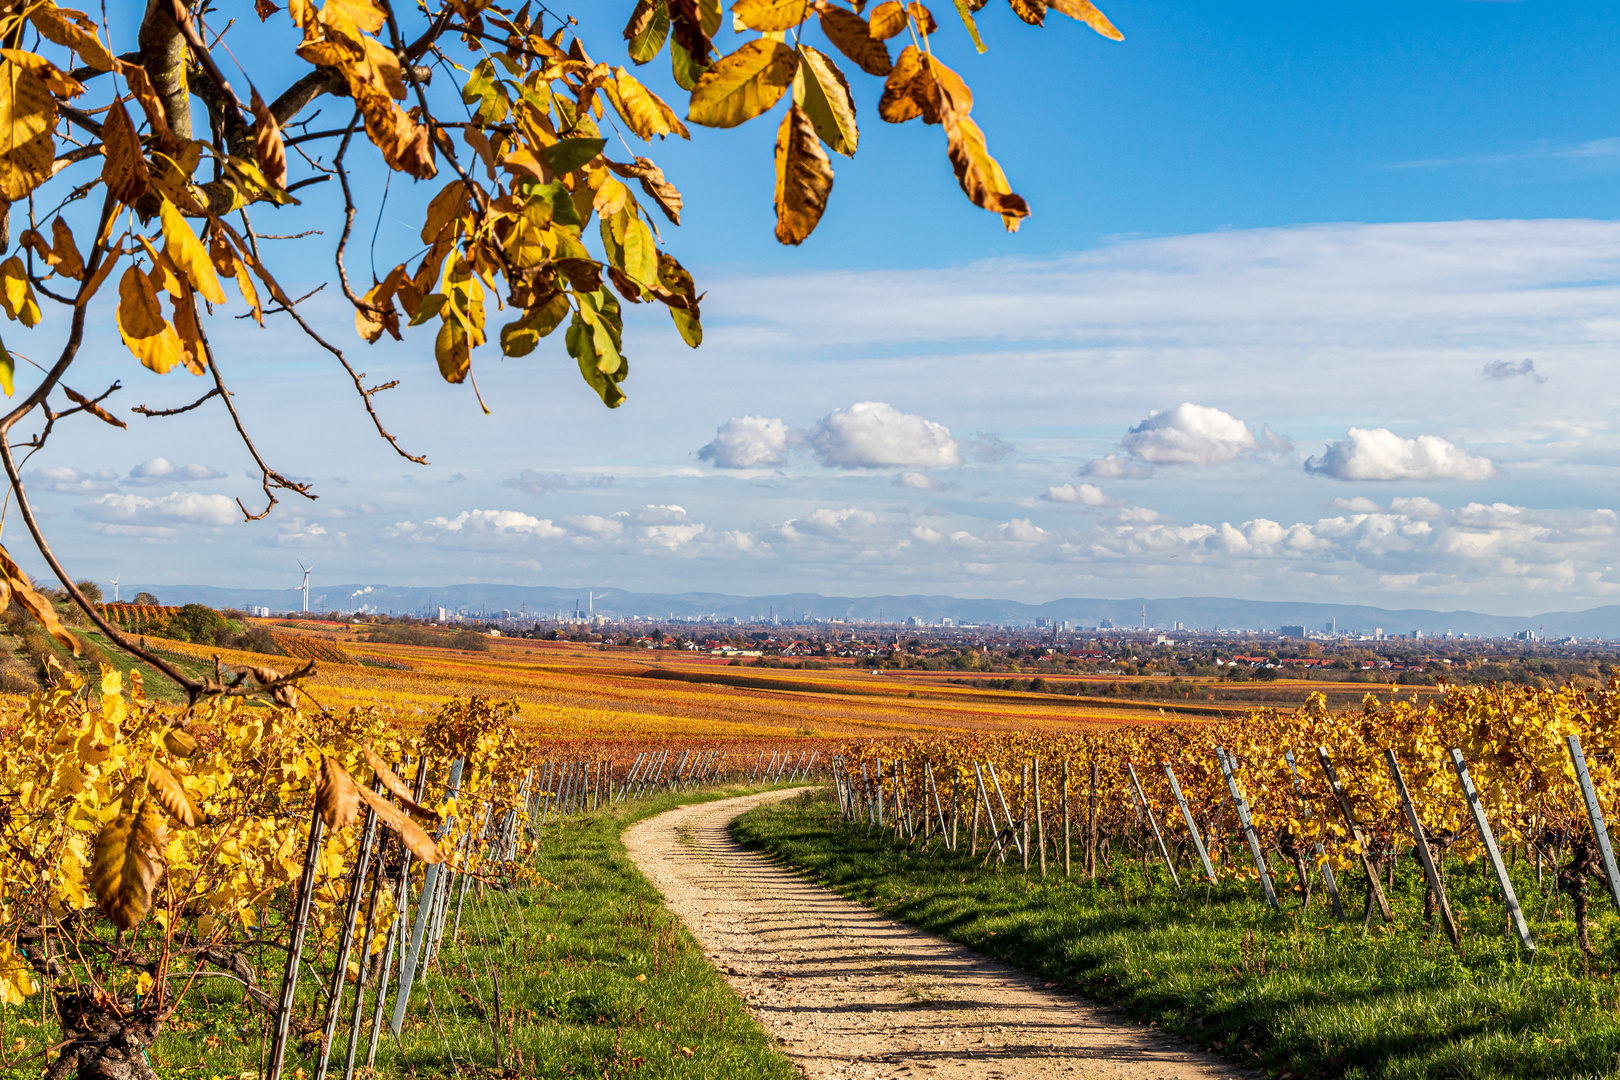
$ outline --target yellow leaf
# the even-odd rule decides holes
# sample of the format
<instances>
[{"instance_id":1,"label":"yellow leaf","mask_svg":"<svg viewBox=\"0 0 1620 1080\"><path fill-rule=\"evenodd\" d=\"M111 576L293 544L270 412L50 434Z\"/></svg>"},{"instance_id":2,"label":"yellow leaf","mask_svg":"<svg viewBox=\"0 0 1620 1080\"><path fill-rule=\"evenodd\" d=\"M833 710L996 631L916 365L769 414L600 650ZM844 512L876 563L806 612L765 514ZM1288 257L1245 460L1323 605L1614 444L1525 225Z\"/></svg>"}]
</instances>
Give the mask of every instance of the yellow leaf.
<instances>
[{"instance_id":1,"label":"yellow leaf","mask_svg":"<svg viewBox=\"0 0 1620 1080\"><path fill-rule=\"evenodd\" d=\"M796 104L790 108L779 129L775 148L776 182L775 206L777 215L776 237L781 243L797 245L810 235L825 210L833 182L833 174L829 159L822 147L808 113Z\"/></svg>"},{"instance_id":2,"label":"yellow leaf","mask_svg":"<svg viewBox=\"0 0 1620 1080\"><path fill-rule=\"evenodd\" d=\"M0 197L8 201L17 201L53 174L54 144L52 133L57 119L56 103L39 77L8 60L0 63Z\"/></svg>"},{"instance_id":3,"label":"yellow leaf","mask_svg":"<svg viewBox=\"0 0 1620 1080\"><path fill-rule=\"evenodd\" d=\"M457 384L464 381L470 369L470 344L465 324L457 317L449 316L448 306L435 342L435 355L442 377L448 382Z\"/></svg>"},{"instance_id":4,"label":"yellow leaf","mask_svg":"<svg viewBox=\"0 0 1620 1080\"><path fill-rule=\"evenodd\" d=\"M45 58L35 53L11 48L0 48L0 56L35 75L55 97L71 98L84 93L84 86L70 75L63 72Z\"/></svg>"},{"instance_id":5,"label":"yellow leaf","mask_svg":"<svg viewBox=\"0 0 1620 1080\"><path fill-rule=\"evenodd\" d=\"M194 289L213 304L224 304L225 297L207 250L178 209L165 197L160 208L162 230L166 243L166 252Z\"/></svg>"},{"instance_id":6,"label":"yellow leaf","mask_svg":"<svg viewBox=\"0 0 1620 1080\"><path fill-rule=\"evenodd\" d=\"M798 54L782 42L757 38L717 61L698 78L693 91L687 119L711 127L734 127L770 109L790 86L798 65Z\"/></svg>"},{"instance_id":7,"label":"yellow leaf","mask_svg":"<svg viewBox=\"0 0 1620 1080\"><path fill-rule=\"evenodd\" d=\"M31 328L40 321L41 315L22 260L15 255L0 263L0 305L9 317Z\"/></svg>"},{"instance_id":8,"label":"yellow leaf","mask_svg":"<svg viewBox=\"0 0 1620 1080\"><path fill-rule=\"evenodd\" d=\"M905 6L897 0L885 0L873 9L867 20L870 34L873 38L881 41L894 37L905 29L909 20Z\"/></svg>"},{"instance_id":9,"label":"yellow leaf","mask_svg":"<svg viewBox=\"0 0 1620 1080\"><path fill-rule=\"evenodd\" d=\"M869 74L885 78L893 68L887 47L879 35L875 33L875 25L840 7L828 5L821 11L820 24L824 33L837 49ZM903 10L895 3L894 8L901 11L899 24L902 29L905 23ZM878 10L874 10L873 17L877 18Z\"/></svg>"},{"instance_id":10,"label":"yellow leaf","mask_svg":"<svg viewBox=\"0 0 1620 1080\"><path fill-rule=\"evenodd\" d=\"M807 18L815 6L811 0L737 0L731 9L736 19L749 29L765 32L780 32L796 27Z\"/></svg>"},{"instance_id":11,"label":"yellow leaf","mask_svg":"<svg viewBox=\"0 0 1620 1080\"><path fill-rule=\"evenodd\" d=\"M170 814L184 826L194 828L202 821L202 814L178 778L159 762L149 762L148 784L155 797Z\"/></svg>"},{"instance_id":12,"label":"yellow leaf","mask_svg":"<svg viewBox=\"0 0 1620 1080\"><path fill-rule=\"evenodd\" d=\"M182 360L182 346L176 331L163 319L156 292L146 274L133 266L126 269L119 286L120 300L115 316L124 343L141 363L158 374L164 374Z\"/></svg>"},{"instance_id":13,"label":"yellow leaf","mask_svg":"<svg viewBox=\"0 0 1620 1080\"><path fill-rule=\"evenodd\" d=\"M60 8L48 0L32 11L31 17L35 27L44 38L78 53L88 66L102 72L113 71L118 62L101 42L96 33L96 25L83 12Z\"/></svg>"},{"instance_id":14,"label":"yellow leaf","mask_svg":"<svg viewBox=\"0 0 1620 1080\"><path fill-rule=\"evenodd\" d=\"M643 139L661 138L669 134L677 134L683 138L689 138L689 131L665 102L626 71L623 67L615 69L614 88L616 92L610 97L616 110L632 130Z\"/></svg>"},{"instance_id":15,"label":"yellow leaf","mask_svg":"<svg viewBox=\"0 0 1620 1080\"><path fill-rule=\"evenodd\" d=\"M9 399L14 393L15 361L0 342L0 388Z\"/></svg>"},{"instance_id":16,"label":"yellow leaf","mask_svg":"<svg viewBox=\"0 0 1620 1080\"><path fill-rule=\"evenodd\" d=\"M808 113L817 133L830 149L846 156L853 156L858 145L855 104L843 74L826 54L805 45L802 49L802 61L794 83L794 101Z\"/></svg>"},{"instance_id":17,"label":"yellow leaf","mask_svg":"<svg viewBox=\"0 0 1620 1080\"><path fill-rule=\"evenodd\" d=\"M963 117L947 128L948 154L963 190L975 204L1001 215L1008 232L1016 232L1022 219L1030 215L1027 202L1013 192L999 164L989 155L982 131L970 118Z\"/></svg>"}]
</instances>

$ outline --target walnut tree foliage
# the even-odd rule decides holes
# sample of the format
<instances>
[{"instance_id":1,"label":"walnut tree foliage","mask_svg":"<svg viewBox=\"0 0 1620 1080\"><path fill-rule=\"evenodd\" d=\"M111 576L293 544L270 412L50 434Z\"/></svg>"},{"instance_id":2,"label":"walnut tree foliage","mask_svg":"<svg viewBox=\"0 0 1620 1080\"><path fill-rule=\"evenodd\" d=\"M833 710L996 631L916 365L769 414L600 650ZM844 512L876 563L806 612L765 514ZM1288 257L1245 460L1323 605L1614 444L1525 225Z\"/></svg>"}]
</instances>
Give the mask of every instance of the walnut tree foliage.
<instances>
[{"instance_id":1,"label":"walnut tree foliage","mask_svg":"<svg viewBox=\"0 0 1620 1080\"><path fill-rule=\"evenodd\" d=\"M504 356L526 356L557 331L585 381L609 408L622 402L627 371L620 304L663 304L687 345L701 344L700 290L664 241L681 216L682 194L641 147L669 137L691 139L693 126L732 128L782 107L774 150L776 238L801 244L822 218L834 183L830 153L853 157L861 140L847 72L883 80L879 118L941 126L947 158L967 197L1015 230L1030 211L988 150L966 82L931 51L939 22L923 3L802 0L700 0L637 0L619 40L587 45L576 21L542 6L487 0L301 0L225 3L154 0L103 19L44 0L0 0L0 204L17 245L0 264L0 309L27 330L42 324L42 302L65 309L39 336L66 328L60 346L6 333L17 355L41 356L39 382L17 398L13 356L0 345L0 387L14 403L0 421L0 456L21 516L53 571L112 641L139 653L76 591L39 530L18 469L67 418L127 425L107 404L118 384L97 395L71 386L87 320L110 315L132 357L154 373L189 372L210 384L196 401L174 409L133 409L151 418L205 407L226 409L263 481L263 517L282 493L314 496L264 461L235 407L207 330L218 317L288 322L344 368L377 431L399 454L419 463L384 426L373 399L394 384L368 385L347 347L322 336L277 279L333 255L330 277L350 305L362 340L432 333L439 375L452 384L471 379L473 350L494 338ZM417 255L361 281L349 270L357 170L429 187ZM273 235L262 227L310 185L334 180L342 195L320 212L330 227L309 234ZM1116 40L1121 35L1089 0L1008 0L1020 19L1039 26L1054 10ZM671 105L632 73L664 56L687 101ZM8 557L5 587L68 639ZM156 656L140 654L197 697L246 689L187 677ZM974 16L987 0L955 0L955 15L982 53ZM253 38L261 22L296 41L293 57ZM36 428L21 441L11 431L25 419ZM622 52L628 66L592 57Z\"/></svg>"}]
</instances>

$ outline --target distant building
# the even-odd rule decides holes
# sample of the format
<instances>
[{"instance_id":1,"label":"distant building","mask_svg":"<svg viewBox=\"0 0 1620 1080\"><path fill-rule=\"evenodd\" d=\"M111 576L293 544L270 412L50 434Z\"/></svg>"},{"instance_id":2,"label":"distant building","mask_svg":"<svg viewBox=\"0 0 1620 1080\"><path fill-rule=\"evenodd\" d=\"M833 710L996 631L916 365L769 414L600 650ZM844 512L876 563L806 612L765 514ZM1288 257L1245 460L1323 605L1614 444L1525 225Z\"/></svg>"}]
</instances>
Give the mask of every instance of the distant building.
<instances>
[{"instance_id":1,"label":"distant building","mask_svg":"<svg viewBox=\"0 0 1620 1080\"><path fill-rule=\"evenodd\" d=\"M1050 627L1051 621L1047 618L1041 617L1037 617L1035 621L1035 627L1038 629L1045 629Z\"/></svg>"},{"instance_id":2,"label":"distant building","mask_svg":"<svg viewBox=\"0 0 1620 1080\"><path fill-rule=\"evenodd\" d=\"M1287 637L1304 638L1306 635L1305 629L1303 625L1284 625L1279 628L1280 636Z\"/></svg>"}]
</instances>

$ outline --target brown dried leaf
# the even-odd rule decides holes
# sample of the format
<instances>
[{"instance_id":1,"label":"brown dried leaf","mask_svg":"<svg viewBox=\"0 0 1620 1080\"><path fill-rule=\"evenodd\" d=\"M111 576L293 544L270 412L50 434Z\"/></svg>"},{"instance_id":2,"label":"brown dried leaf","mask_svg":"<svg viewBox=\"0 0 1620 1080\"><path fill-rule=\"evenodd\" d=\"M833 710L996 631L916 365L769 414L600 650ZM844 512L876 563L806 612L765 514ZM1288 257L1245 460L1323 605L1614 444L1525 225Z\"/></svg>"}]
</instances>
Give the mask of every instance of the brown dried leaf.
<instances>
[{"instance_id":1,"label":"brown dried leaf","mask_svg":"<svg viewBox=\"0 0 1620 1080\"><path fill-rule=\"evenodd\" d=\"M91 884L101 909L120 930L129 930L138 925L151 906L157 885L165 869L163 851L167 841L167 831L162 816L152 799L143 801L135 812L119 814L103 828L97 839L91 873Z\"/></svg>"},{"instance_id":2,"label":"brown dried leaf","mask_svg":"<svg viewBox=\"0 0 1620 1080\"><path fill-rule=\"evenodd\" d=\"M908 45L902 51L886 82L879 104L879 116L887 122L900 123L920 116L928 124L939 123L938 86L928 65L915 45Z\"/></svg>"},{"instance_id":3,"label":"brown dried leaf","mask_svg":"<svg viewBox=\"0 0 1620 1080\"><path fill-rule=\"evenodd\" d=\"M911 0L906 6L906 13L913 21L922 35L926 37L937 32L938 26L930 10L925 6L916 0Z\"/></svg>"},{"instance_id":4,"label":"brown dried leaf","mask_svg":"<svg viewBox=\"0 0 1620 1080\"><path fill-rule=\"evenodd\" d=\"M266 179L277 188L283 189L287 186L288 172L285 146L277 121L255 88L252 92L251 107L255 120L253 131L255 158Z\"/></svg>"},{"instance_id":5,"label":"brown dried leaf","mask_svg":"<svg viewBox=\"0 0 1620 1080\"><path fill-rule=\"evenodd\" d=\"M377 813L378 819L398 834L402 841L416 858L426 864L435 864L443 861L443 857L431 837L394 804L364 787L356 786L355 790L360 798Z\"/></svg>"},{"instance_id":6,"label":"brown dried leaf","mask_svg":"<svg viewBox=\"0 0 1620 1080\"><path fill-rule=\"evenodd\" d=\"M1045 0L1048 7L1061 13L1084 23L1101 35L1116 41L1123 41L1123 35L1095 5L1086 0Z\"/></svg>"},{"instance_id":7,"label":"brown dried leaf","mask_svg":"<svg viewBox=\"0 0 1620 1080\"><path fill-rule=\"evenodd\" d=\"M148 785L157 801L178 821L187 828L195 828L203 819L203 815L179 779L168 768L153 760L149 764Z\"/></svg>"},{"instance_id":8,"label":"brown dried leaf","mask_svg":"<svg viewBox=\"0 0 1620 1080\"><path fill-rule=\"evenodd\" d=\"M10 597L23 605L59 643L70 648L74 656L80 655L80 646L78 640L68 633L61 623L52 604L35 590L29 578L14 561L4 547L0 545L0 573Z\"/></svg>"},{"instance_id":9,"label":"brown dried leaf","mask_svg":"<svg viewBox=\"0 0 1620 1080\"><path fill-rule=\"evenodd\" d=\"M53 240L52 253L55 258L53 265L59 274L75 280L82 280L84 273L83 259L78 249L71 229L59 215L52 221L52 234Z\"/></svg>"},{"instance_id":10,"label":"brown dried leaf","mask_svg":"<svg viewBox=\"0 0 1620 1080\"><path fill-rule=\"evenodd\" d=\"M121 102L114 102L104 121L102 130L104 162L102 176L110 193L123 204L131 205L147 192L150 184L150 173L131 119Z\"/></svg>"},{"instance_id":11,"label":"brown dried leaf","mask_svg":"<svg viewBox=\"0 0 1620 1080\"><path fill-rule=\"evenodd\" d=\"M63 384L62 389L67 397L88 412L112 426L127 429L127 423L119 418L108 412L95 402L69 387Z\"/></svg>"},{"instance_id":12,"label":"brown dried leaf","mask_svg":"<svg viewBox=\"0 0 1620 1080\"><path fill-rule=\"evenodd\" d=\"M166 748L178 757L189 757L199 749L198 741L188 732L181 728L170 728L163 733L163 741ZM131 693L132 700L142 700L144 696L144 687L142 683L133 682L135 676L140 674L139 669L132 669L130 675L132 680Z\"/></svg>"},{"instance_id":13,"label":"brown dried leaf","mask_svg":"<svg viewBox=\"0 0 1620 1080\"><path fill-rule=\"evenodd\" d=\"M55 153L52 133L57 119L56 102L38 76L8 60L0 63L0 197L8 201L20 200L51 176Z\"/></svg>"},{"instance_id":14,"label":"brown dried leaf","mask_svg":"<svg viewBox=\"0 0 1620 1080\"><path fill-rule=\"evenodd\" d=\"M1001 215L1008 232L1016 232L1023 218L1029 216L1030 211L1024 199L1013 192L999 164L989 155L983 133L970 118L962 117L947 127L948 154L963 190L975 204Z\"/></svg>"},{"instance_id":15,"label":"brown dried leaf","mask_svg":"<svg viewBox=\"0 0 1620 1080\"><path fill-rule=\"evenodd\" d=\"M776 177L775 206L777 216L776 237L783 244L797 245L807 238L815 228L826 207L833 183L833 173L829 159L817 135L809 114L796 103L790 109L779 128L775 151Z\"/></svg>"},{"instance_id":16,"label":"brown dried leaf","mask_svg":"<svg viewBox=\"0 0 1620 1080\"><path fill-rule=\"evenodd\" d=\"M868 21L842 8L828 5L821 12L820 24L824 33L837 49L869 74L881 77L889 76L893 63L886 45L874 34Z\"/></svg>"},{"instance_id":17,"label":"brown dried leaf","mask_svg":"<svg viewBox=\"0 0 1620 1080\"><path fill-rule=\"evenodd\" d=\"M330 832L345 828L352 823L357 815L359 802L358 787L345 769L335 760L323 754L321 772L317 780L315 792L315 808Z\"/></svg>"}]
</instances>

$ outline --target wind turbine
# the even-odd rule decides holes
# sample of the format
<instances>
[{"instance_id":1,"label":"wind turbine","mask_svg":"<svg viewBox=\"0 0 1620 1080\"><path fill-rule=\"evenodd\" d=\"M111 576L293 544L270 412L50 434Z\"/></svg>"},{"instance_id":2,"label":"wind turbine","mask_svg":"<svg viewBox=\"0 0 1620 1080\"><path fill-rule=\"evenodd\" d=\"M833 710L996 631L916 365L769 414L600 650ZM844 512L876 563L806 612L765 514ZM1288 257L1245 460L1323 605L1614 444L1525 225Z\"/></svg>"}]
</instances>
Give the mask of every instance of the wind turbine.
<instances>
[{"instance_id":1,"label":"wind turbine","mask_svg":"<svg viewBox=\"0 0 1620 1080\"><path fill-rule=\"evenodd\" d=\"M308 604L309 598L309 583L310 575L314 567L305 567L300 560L298 562L304 576L301 588L302 592L302 607L303 613L307 614L309 610Z\"/></svg>"},{"instance_id":2,"label":"wind turbine","mask_svg":"<svg viewBox=\"0 0 1620 1080\"><path fill-rule=\"evenodd\" d=\"M110 582L114 589L114 602L119 603L119 583L121 575L116 575Z\"/></svg>"}]
</instances>

